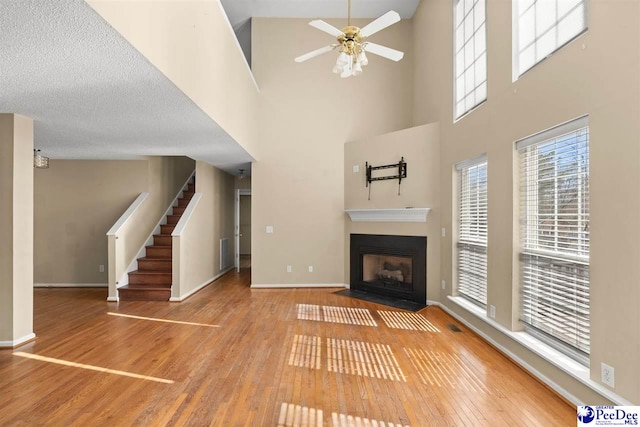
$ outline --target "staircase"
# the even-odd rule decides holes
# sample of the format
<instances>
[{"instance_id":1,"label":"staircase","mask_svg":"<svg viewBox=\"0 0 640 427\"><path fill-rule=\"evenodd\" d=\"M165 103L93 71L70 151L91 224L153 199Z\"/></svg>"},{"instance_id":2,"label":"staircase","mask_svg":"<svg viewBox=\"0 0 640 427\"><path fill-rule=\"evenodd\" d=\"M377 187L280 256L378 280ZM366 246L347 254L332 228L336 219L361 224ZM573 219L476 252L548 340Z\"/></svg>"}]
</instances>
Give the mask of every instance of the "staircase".
<instances>
[{"instance_id":1,"label":"staircase","mask_svg":"<svg viewBox=\"0 0 640 427\"><path fill-rule=\"evenodd\" d=\"M118 288L119 300L124 301L168 301L171 295L172 275L172 239L171 234L194 194L195 184L189 183L187 189L177 201L177 206L173 206L171 214L166 217L166 224L160 225L160 234L153 235L153 245L146 247L146 256L137 259L138 270L128 273L129 281L128 285Z\"/></svg>"}]
</instances>

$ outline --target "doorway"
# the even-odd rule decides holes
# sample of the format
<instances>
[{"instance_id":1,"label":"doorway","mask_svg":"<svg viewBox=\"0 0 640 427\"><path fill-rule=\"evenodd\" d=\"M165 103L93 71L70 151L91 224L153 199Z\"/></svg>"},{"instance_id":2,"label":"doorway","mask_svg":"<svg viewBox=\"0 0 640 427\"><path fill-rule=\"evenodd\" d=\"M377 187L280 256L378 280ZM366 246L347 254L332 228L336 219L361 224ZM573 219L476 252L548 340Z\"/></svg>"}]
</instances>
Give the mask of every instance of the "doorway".
<instances>
[{"instance_id":1,"label":"doorway","mask_svg":"<svg viewBox=\"0 0 640 427\"><path fill-rule=\"evenodd\" d=\"M240 195L239 210L240 210L239 233L240 231L239 240L240 268L251 268L251 195Z\"/></svg>"},{"instance_id":2,"label":"doorway","mask_svg":"<svg viewBox=\"0 0 640 427\"><path fill-rule=\"evenodd\" d=\"M236 189L236 199L235 244L235 265L238 272L243 268L251 268L251 189Z\"/></svg>"}]
</instances>

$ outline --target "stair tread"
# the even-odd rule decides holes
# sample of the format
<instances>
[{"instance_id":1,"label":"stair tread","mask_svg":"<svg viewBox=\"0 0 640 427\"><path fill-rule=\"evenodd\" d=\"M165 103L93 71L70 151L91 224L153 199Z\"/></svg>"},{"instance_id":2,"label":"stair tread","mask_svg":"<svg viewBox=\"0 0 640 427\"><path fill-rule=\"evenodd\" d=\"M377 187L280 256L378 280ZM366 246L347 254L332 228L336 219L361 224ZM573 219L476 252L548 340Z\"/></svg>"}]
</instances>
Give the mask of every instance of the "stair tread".
<instances>
[{"instance_id":1,"label":"stair tread","mask_svg":"<svg viewBox=\"0 0 640 427\"><path fill-rule=\"evenodd\" d=\"M169 285L168 287L161 285L150 287L149 286L143 287L125 285L125 286L118 288L119 296L119 301L169 301L171 296L171 289Z\"/></svg>"},{"instance_id":2,"label":"stair tread","mask_svg":"<svg viewBox=\"0 0 640 427\"><path fill-rule=\"evenodd\" d=\"M134 290L145 291L152 290L150 291L157 290L171 290L171 285L162 285L146 286L134 285L136 284L131 285L127 284L117 289L120 290L125 289L130 290Z\"/></svg>"},{"instance_id":3,"label":"stair tread","mask_svg":"<svg viewBox=\"0 0 640 427\"><path fill-rule=\"evenodd\" d=\"M143 257L137 258L138 261L142 260L147 261L161 261L168 262L172 261L172 257L152 257L147 256Z\"/></svg>"},{"instance_id":4,"label":"stair tread","mask_svg":"<svg viewBox=\"0 0 640 427\"><path fill-rule=\"evenodd\" d=\"M170 237L170 234L156 234L152 237ZM170 247L172 246L170 243L165 245L160 244L156 244L152 246L161 247L159 246L166 247Z\"/></svg>"},{"instance_id":5,"label":"stair tread","mask_svg":"<svg viewBox=\"0 0 640 427\"><path fill-rule=\"evenodd\" d=\"M171 272L161 271L141 271L138 270L127 273L130 275L136 275L143 274L147 275L151 274L156 275L169 275L173 274Z\"/></svg>"}]
</instances>

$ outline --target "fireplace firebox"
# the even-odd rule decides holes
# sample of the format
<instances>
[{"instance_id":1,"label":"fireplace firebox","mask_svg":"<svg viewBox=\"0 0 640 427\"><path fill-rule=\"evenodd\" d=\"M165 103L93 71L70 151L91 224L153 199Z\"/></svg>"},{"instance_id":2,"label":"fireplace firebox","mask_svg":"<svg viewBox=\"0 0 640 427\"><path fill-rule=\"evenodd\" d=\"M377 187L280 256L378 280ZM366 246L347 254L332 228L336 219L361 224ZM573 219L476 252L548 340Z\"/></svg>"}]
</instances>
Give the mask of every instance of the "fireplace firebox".
<instances>
[{"instance_id":1,"label":"fireplace firebox","mask_svg":"<svg viewBox=\"0 0 640 427\"><path fill-rule=\"evenodd\" d=\"M424 304L426 300L426 256L427 238L418 236L404 236L357 234L351 234L350 245L350 288L355 290L383 295L394 298L412 301Z\"/></svg>"}]
</instances>

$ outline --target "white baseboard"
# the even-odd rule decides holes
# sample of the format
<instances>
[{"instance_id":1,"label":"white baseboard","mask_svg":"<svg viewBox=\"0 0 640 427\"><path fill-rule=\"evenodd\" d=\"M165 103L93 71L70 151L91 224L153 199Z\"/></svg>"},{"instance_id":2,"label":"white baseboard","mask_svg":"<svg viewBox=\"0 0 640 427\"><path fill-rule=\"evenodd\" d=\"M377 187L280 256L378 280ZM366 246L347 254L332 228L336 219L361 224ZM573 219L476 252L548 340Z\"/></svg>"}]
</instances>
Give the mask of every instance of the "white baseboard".
<instances>
[{"instance_id":1,"label":"white baseboard","mask_svg":"<svg viewBox=\"0 0 640 427\"><path fill-rule=\"evenodd\" d=\"M79 288L84 287L99 288L108 287L108 283L33 283L34 288Z\"/></svg>"},{"instance_id":2,"label":"white baseboard","mask_svg":"<svg viewBox=\"0 0 640 427\"><path fill-rule=\"evenodd\" d=\"M583 402L576 396L536 369L476 327L445 305L435 301L430 302L438 306L450 315L462 323L497 349L540 381L545 384L568 401L577 406L588 404L592 402ZM519 340L511 336L518 333L508 330L501 325L491 319L485 318L484 321L495 329L533 353L547 360L547 362L561 370L579 382L618 405L625 406L633 406L633 403L611 391L594 381L588 378L588 369L585 370L586 374L580 375L547 359L543 356L530 348ZM549 351L556 351L552 349Z\"/></svg>"},{"instance_id":3,"label":"white baseboard","mask_svg":"<svg viewBox=\"0 0 640 427\"><path fill-rule=\"evenodd\" d=\"M31 333L27 335L16 340L8 341L0 341L0 348L14 348L26 343L36 338L36 337L35 333Z\"/></svg>"},{"instance_id":4,"label":"white baseboard","mask_svg":"<svg viewBox=\"0 0 640 427\"><path fill-rule=\"evenodd\" d=\"M573 395L536 369L486 334L443 304L434 301L433 304L438 306L450 315L462 323L513 361L567 400L577 406L585 404Z\"/></svg>"},{"instance_id":5,"label":"white baseboard","mask_svg":"<svg viewBox=\"0 0 640 427\"><path fill-rule=\"evenodd\" d=\"M255 289L272 288L290 288L288 289L295 288L334 288L338 287L343 288L349 288L349 285L341 283L335 283L331 284L252 284L251 288Z\"/></svg>"},{"instance_id":6,"label":"white baseboard","mask_svg":"<svg viewBox=\"0 0 640 427\"><path fill-rule=\"evenodd\" d=\"M119 300L120 299L116 296L110 296L107 298L107 302L118 302Z\"/></svg>"},{"instance_id":7,"label":"white baseboard","mask_svg":"<svg viewBox=\"0 0 640 427\"><path fill-rule=\"evenodd\" d=\"M180 302L186 299L203 288L207 286L228 272L236 268L232 266L223 271L212 278L207 280L195 288L184 295L177 297L172 297L168 300L171 302Z\"/></svg>"}]
</instances>

